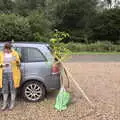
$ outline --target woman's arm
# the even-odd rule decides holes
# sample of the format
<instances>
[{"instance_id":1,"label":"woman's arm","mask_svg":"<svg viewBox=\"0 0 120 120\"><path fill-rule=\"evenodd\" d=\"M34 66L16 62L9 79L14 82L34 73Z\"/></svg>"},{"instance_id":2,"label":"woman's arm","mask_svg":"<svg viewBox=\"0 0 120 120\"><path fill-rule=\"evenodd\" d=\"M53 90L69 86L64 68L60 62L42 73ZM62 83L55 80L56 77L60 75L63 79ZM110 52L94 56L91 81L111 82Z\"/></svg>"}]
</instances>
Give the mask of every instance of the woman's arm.
<instances>
[{"instance_id":1,"label":"woman's arm","mask_svg":"<svg viewBox=\"0 0 120 120\"><path fill-rule=\"evenodd\" d=\"M16 62L17 66L20 66L20 57L18 53L16 51Z\"/></svg>"},{"instance_id":2,"label":"woman's arm","mask_svg":"<svg viewBox=\"0 0 120 120\"><path fill-rule=\"evenodd\" d=\"M3 67L2 62L2 54L1 56L2 53L0 51L0 68L2 68Z\"/></svg>"},{"instance_id":3,"label":"woman's arm","mask_svg":"<svg viewBox=\"0 0 120 120\"><path fill-rule=\"evenodd\" d=\"M19 68L20 64L20 57L18 53L14 50L12 49L13 55L15 56L12 56L16 58L14 58L14 62L16 62L16 64Z\"/></svg>"}]
</instances>

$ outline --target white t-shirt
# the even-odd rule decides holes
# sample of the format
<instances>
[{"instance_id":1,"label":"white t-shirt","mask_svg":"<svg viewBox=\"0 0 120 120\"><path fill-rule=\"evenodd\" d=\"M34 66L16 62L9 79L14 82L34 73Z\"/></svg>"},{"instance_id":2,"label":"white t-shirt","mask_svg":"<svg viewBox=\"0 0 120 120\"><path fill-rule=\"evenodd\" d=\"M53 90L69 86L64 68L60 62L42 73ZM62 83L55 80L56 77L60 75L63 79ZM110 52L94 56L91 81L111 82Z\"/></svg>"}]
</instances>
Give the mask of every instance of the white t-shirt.
<instances>
[{"instance_id":1,"label":"white t-shirt","mask_svg":"<svg viewBox=\"0 0 120 120\"><path fill-rule=\"evenodd\" d=\"M4 67L4 72L12 72L11 63L13 61L13 57L11 53L5 53L4 56L4 64L10 64L8 65L10 66Z\"/></svg>"}]
</instances>

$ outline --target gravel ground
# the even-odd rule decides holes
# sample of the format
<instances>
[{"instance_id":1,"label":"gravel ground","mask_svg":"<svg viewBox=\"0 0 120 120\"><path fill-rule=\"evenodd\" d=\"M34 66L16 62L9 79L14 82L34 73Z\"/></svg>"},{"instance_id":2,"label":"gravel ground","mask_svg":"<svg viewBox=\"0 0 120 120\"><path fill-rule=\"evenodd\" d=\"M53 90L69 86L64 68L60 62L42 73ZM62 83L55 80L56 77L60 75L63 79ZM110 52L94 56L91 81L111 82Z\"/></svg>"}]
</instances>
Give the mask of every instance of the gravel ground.
<instances>
[{"instance_id":1,"label":"gravel ground","mask_svg":"<svg viewBox=\"0 0 120 120\"><path fill-rule=\"evenodd\" d=\"M91 100L96 106L95 112L83 97L77 90L71 81L71 87L69 90L72 94L72 101L67 110L62 112L59 112L54 109L55 100L57 93L58 92L50 93L49 93L48 97L43 101L36 103L32 103L26 102L20 98L16 100L18 101L17 102L16 106L13 111L11 111L7 110L3 112L2 110L0 113L0 120L120 120L120 103L119 105L120 97L120 86L119 88L120 82L120 64L119 62L115 63L111 62L107 63L100 63L96 62L92 63L83 62L73 63L66 63L69 69L72 73L74 77L78 82L82 88L86 93Z\"/></svg>"}]
</instances>

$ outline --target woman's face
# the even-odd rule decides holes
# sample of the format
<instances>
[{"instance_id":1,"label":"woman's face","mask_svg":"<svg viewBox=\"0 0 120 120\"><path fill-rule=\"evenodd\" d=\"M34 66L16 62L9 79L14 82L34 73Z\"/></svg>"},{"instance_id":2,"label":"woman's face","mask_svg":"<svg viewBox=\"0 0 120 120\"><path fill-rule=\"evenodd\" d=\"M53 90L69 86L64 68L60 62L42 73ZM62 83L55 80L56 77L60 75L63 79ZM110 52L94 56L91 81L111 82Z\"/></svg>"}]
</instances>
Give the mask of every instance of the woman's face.
<instances>
[{"instance_id":1,"label":"woman's face","mask_svg":"<svg viewBox=\"0 0 120 120\"><path fill-rule=\"evenodd\" d=\"M5 47L4 52L6 53L10 53L12 51L10 49L6 49Z\"/></svg>"}]
</instances>

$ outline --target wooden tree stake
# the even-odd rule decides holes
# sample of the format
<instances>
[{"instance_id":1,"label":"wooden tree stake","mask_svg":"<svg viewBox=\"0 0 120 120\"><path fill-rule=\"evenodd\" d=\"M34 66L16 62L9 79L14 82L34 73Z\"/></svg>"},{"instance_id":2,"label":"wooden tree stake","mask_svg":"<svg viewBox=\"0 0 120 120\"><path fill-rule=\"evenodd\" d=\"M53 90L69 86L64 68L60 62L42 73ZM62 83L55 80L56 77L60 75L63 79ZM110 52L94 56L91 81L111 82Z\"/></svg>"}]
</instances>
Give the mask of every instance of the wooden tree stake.
<instances>
[{"instance_id":1,"label":"wooden tree stake","mask_svg":"<svg viewBox=\"0 0 120 120\"><path fill-rule=\"evenodd\" d=\"M91 106L93 108L95 108L94 104L93 104L89 98L87 96L83 90L79 85L76 80L75 80L71 74L68 70L66 66L61 62L62 65L66 75L69 80L70 82L70 80L73 81L73 82L76 86L83 96L88 102Z\"/></svg>"}]
</instances>

